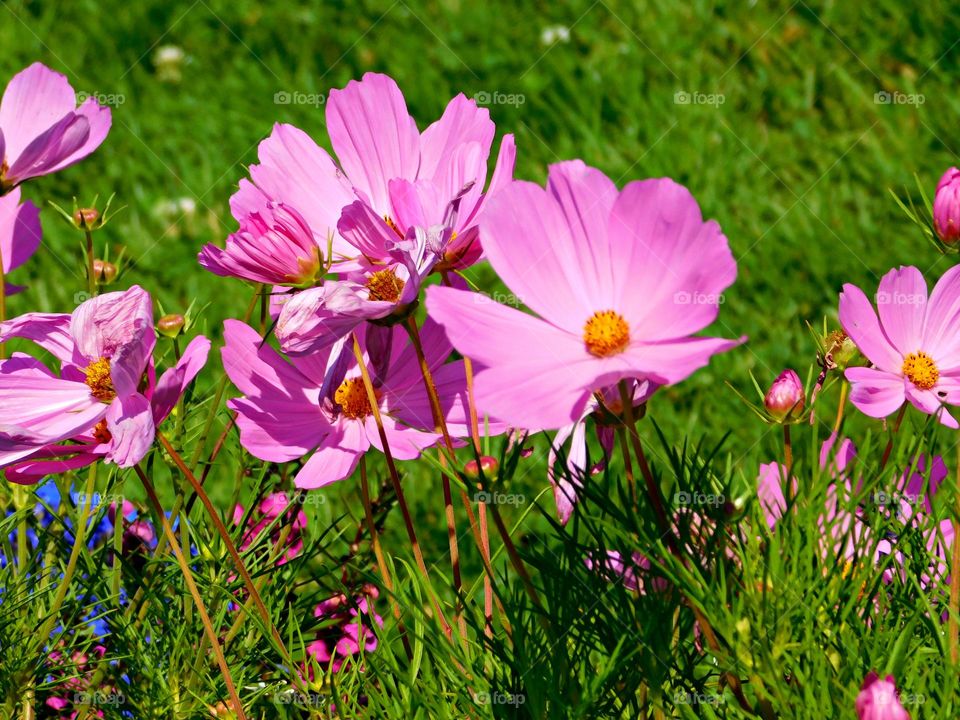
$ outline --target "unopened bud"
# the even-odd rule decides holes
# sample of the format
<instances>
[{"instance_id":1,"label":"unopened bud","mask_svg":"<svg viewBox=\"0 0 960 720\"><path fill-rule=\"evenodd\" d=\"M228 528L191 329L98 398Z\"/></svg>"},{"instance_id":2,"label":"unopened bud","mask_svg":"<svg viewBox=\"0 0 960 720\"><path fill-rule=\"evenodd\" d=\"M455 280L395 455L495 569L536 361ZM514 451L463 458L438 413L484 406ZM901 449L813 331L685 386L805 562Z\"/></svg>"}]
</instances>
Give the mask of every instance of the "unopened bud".
<instances>
[{"instance_id":1,"label":"unopened bud","mask_svg":"<svg viewBox=\"0 0 960 720\"><path fill-rule=\"evenodd\" d=\"M859 351L856 345L843 330L835 330L828 335L824 342L824 347L826 352L837 369L844 370L854 362L858 355Z\"/></svg>"},{"instance_id":2,"label":"unopened bud","mask_svg":"<svg viewBox=\"0 0 960 720\"><path fill-rule=\"evenodd\" d=\"M116 278L118 271L117 267L112 263L99 259L95 259L93 263L94 277L98 284L111 284Z\"/></svg>"},{"instance_id":3,"label":"unopened bud","mask_svg":"<svg viewBox=\"0 0 960 720\"><path fill-rule=\"evenodd\" d=\"M952 166L944 174L938 183L933 204L933 220L934 228L939 238L946 244L952 245L960 241L960 170Z\"/></svg>"},{"instance_id":4,"label":"unopened bud","mask_svg":"<svg viewBox=\"0 0 960 720\"><path fill-rule=\"evenodd\" d=\"M156 326L159 333L169 338L176 338L182 331L185 325L185 318L179 314L169 314L160 318Z\"/></svg>"},{"instance_id":5,"label":"unopened bud","mask_svg":"<svg viewBox=\"0 0 960 720\"><path fill-rule=\"evenodd\" d=\"M479 479L481 471L486 479L494 478L498 472L499 464L497 460L490 456L481 456L479 466L476 460L470 460L464 466L464 474L471 479Z\"/></svg>"},{"instance_id":6,"label":"unopened bud","mask_svg":"<svg viewBox=\"0 0 960 720\"><path fill-rule=\"evenodd\" d=\"M99 212L94 208L79 208L73 214L73 222L80 228L91 229L99 217Z\"/></svg>"},{"instance_id":7,"label":"unopened bud","mask_svg":"<svg viewBox=\"0 0 960 720\"><path fill-rule=\"evenodd\" d=\"M804 402L804 388L797 373L790 368L782 372L772 384L764 398L764 406L773 418L777 420L782 420L788 416L795 417L802 413Z\"/></svg>"}]
</instances>

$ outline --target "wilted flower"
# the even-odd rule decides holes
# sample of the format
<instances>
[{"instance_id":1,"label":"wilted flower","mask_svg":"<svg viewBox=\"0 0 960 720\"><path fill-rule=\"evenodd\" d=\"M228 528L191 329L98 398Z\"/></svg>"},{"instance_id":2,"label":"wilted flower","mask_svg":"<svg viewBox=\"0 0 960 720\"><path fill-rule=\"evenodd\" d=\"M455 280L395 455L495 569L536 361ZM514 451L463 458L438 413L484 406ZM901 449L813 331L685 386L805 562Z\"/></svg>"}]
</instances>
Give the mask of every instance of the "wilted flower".
<instances>
[{"instance_id":1,"label":"wilted flower","mask_svg":"<svg viewBox=\"0 0 960 720\"><path fill-rule=\"evenodd\" d=\"M94 97L89 98L78 108L76 94L66 77L49 69L41 63L34 63L10 79L0 103L0 195L27 179L51 173L76 163L91 153L103 142L111 126L111 114L109 108L101 106Z\"/></svg>"},{"instance_id":2,"label":"wilted flower","mask_svg":"<svg viewBox=\"0 0 960 720\"><path fill-rule=\"evenodd\" d=\"M37 359L18 353L0 363L0 467L7 467L7 479L30 484L44 475L86 466L100 458L126 468L140 462L154 440L155 426L166 417L205 362L210 344L206 338L196 337L185 350L179 362L156 381L152 353L155 342L150 294L136 285L125 292L108 293L83 302L72 315L30 313L0 324L0 342L15 337L30 339L61 361L59 378ZM58 444L71 439L71 445Z\"/></svg>"},{"instance_id":3,"label":"wilted flower","mask_svg":"<svg viewBox=\"0 0 960 720\"><path fill-rule=\"evenodd\" d=\"M770 387L764 398L764 406L772 418L778 421L799 416L803 412L804 402L804 391L803 384L796 372L791 369L786 369L777 377Z\"/></svg>"},{"instance_id":4,"label":"wilted flower","mask_svg":"<svg viewBox=\"0 0 960 720\"><path fill-rule=\"evenodd\" d=\"M933 221L935 230L938 236L944 243L953 245L960 239L960 171L955 167L950 167L939 180L933 203Z\"/></svg>"},{"instance_id":5,"label":"wilted flower","mask_svg":"<svg viewBox=\"0 0 960 720\"><path fill-rule=\"evenodd\" d=\"M901 704L893 676L889 675L882 680L876 672L871 671L864 680L861 691L856 700L855 707L857 714L858 720L910 720L910 715Z\"/></svg>"}]
</instances>

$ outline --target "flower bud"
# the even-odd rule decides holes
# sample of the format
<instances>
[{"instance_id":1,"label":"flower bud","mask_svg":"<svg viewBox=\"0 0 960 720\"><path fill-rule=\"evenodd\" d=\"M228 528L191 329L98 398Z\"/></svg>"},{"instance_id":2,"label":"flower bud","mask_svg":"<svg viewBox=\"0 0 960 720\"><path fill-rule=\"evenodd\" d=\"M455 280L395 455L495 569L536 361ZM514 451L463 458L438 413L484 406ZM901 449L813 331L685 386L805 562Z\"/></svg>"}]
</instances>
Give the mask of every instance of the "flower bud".
<instances>
[{"instance_id":1,"label":"flower bud","mask_svg":"<svg viewBox=\"0 0 960 720\"><path fill-rule=\"evenodd\" d=\"M824 341L823 345L825 351L833 362L833 366L840 370L844 370L852 364L857 358L859 351L855 344L844 331L838 329L828 334Z\"/></svg>"},{"instance_id":2,"label":"flower bud","mask_svg":"<svg viewBox=\"0 0 960 720\"><path fill-rule=\"evenodd\" d=\"M865 679L861 691L856 700L855 707L858 720L910 720L910 716L900 702L893 676L889 675L883 680L874 672L870 672Z\"/></svg>"},{"instance_id":3,"label":"flower bud","mask_svg":"<svg viewBox=\"0 0 960 720\"><path fill-rule=\"evenodd\" d=\"M772 417L777 420L783 420L788 416L795 417L801 414L804 403L804 388L797 373L790 368L782 372L772 384L764 398L764 406Z\"/></svg>"},{"instance_id":4,"label":"flower bud","mask_svg":"<svg viewBox=\"0 0 960 720\"><path fill-rule=\"evenodd\" d=\"M488 479L494 478L498 472L499 464L497 460L490 456L481 456L479 466L476 460L470 460L464 466L464 474L471 479L479 479L482 470L483 475Z\"/></svg>"},{"instance_id":5,"label":"flower bud","mask_svg":"<svg viewBox=\"0 0 960 720\"><path fill-rule=\"evenodd\" d=\"M79 208L73 214L73 220L77 227L87 229L91 229L100 216L98 211L94 208Z\"/></svg>"},{"instance_id":6,"label":"flower bud","mask_svg":"<svg viewBox=\"0 0 960 720\"><path fill-rule=\"evenodd\" d=\"M185 317L179 314L168 314L159 319L156 326L159 333L164 336L172 339L180 335L185 325Z\"/></svg>"},{"instance_id":7,"label":"flower bud","mask_svg":"<svg viewBox=\"0 0 960 720\"><path fill-rule=\"evenodd\" d=\"M943 242L951 245L957 243L960 238L960 171L955 167L950 167L942 176L937 187L933 204L933 222L936 233Z\"/></svg>"},{"instance_id":8,"label":"flower bud","mask_svg":"<svg viewBox=\"0 0 960 720\"><path fill-rule=\"evenodd\" d=\"M94 277L98 284L111 284L116 278L118 271L117 267L112 263L99 259L95 259L93 263Z\"/></svg>"}]
</instances>

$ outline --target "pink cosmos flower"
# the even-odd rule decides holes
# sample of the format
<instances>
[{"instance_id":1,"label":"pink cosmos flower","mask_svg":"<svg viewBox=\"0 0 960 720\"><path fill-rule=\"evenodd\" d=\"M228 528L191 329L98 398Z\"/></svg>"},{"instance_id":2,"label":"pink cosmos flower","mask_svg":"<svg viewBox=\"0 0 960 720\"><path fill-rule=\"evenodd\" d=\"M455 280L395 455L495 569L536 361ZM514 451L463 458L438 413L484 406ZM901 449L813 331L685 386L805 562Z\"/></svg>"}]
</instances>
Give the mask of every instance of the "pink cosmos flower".
<instances>
[{"instance_id":1,"label":"pink cosmos flower","mask_svg":"<svg viewBox=\"0 0 960 720\"><path fill-rule=\"evenodd\" d=\"M247 525L240 547L241 551L246 550L268 529L270 533L267 552L271 556L280 549L284 550L277 561L277 565L283 565L298 556L303 548L302 533L307 524L307 516L301 507L292 513L287 493L277 492L270 494L262 500L247 520ZM236 526L243 522L245 514L243 506L239 504L235 506L233 521ZM277 548L283 529L288 523L291 527L282 548Z\"/></svg>"},{"instance_id":2,"label":"pink cosmos flower","mask_svg":"<svg viewBox=\"0 0 960 720\"><path fill-rule=\"evenodd\" d=\"M257 283L298 286L313 281L321 269L322 251L303 217L293 208L283 204L270 202L263 207L242 217L240 221L240 230L227 238L226 247L222 249L212 243L204 246L198 257L200 265L218 276L235 277Z\"/></svg>"},{"instance_id":3,"label":"pink cosmos flower","mask_svg":"<svg viewBox=\"0 0 960 720\"><path fill-rule=\"evenodd\" d=\"M30 313L0 324L0 342L15 337L30 339L61 361L59 376L37 360L20 352L0 363L0 467L7 467L8 480L31 484L44 475L84 466L101 459L128 468L141 460L153 442L156 425L169 414L187 386L203 366L210 346L208 339L199 336L189 344L179 362L156 382L152 353L155 342L150 294L136 285L126 291L100 295L81 304L72 315Z\"/></svg>"},{"instance_id":4,"label":"pink cosmos flower","mask_svg":"<svg viewBox=\"0 0 960 720\"><path fill-rule=\"evenodd\" d=\"M41 63L34 63L11 79L0 102L0 194L27 179L51 173L76 163L94 151L104 140L111 126L110 109L99 105L95 98L88 98L78 109L77 96L66 77L49 69Z\"/></svg>"},{"instance_id":5,"label":"pink cosmos flower","mask_svg":"<svg viewBox=\"0 0 960 720\"><path fill-rule=\"evenodd\" d=\"M587 568L595 571L611 581L619 580L628 590L635 591L643 595L651 593L659 593L668 592L671 583L666 579L651 572L651 564L649 559L635 550L627 560L622 552L612 550L608 550L605 557L597 551L584 557L584 562Z\"/></svg>"},{"instance_id":6,"label":"pink cosmos flower","mask_svg":"<svg viewBox=\"0 0 960 720\"><path fill-rule=\"evenodd\" d=\"M480 221L485 252L500 277L519 300L540 316L534 317L476 294L452 288L432 287L427 290L428 313L445 327L456 349L482 366L476 377L476 396L492 414L512 425L534 429L557 429L579 420L595 391L625 378L643 378L660 385L677 383L707 363L713 354L732 348L742 341L692 336L716 319L722 291L734 281L737 266L717 223L704 222L697 203L686 189L667 178L632 182L621 191L602 173L577 160L551 166L546 190L530 182L514 182L490 200Z\"/></svg>"},{"instance_id":7,"label":"pink cosmos flower","mask_svg":"<svg viewBox=\"0 0 960 720\"><path fill-rule=\"evenodd\" d=\"M226 320L222 355L226 373L244 396L227 403L237 413L242 445L253 455L268 462L291 462L314 452L299 471L294 481L297 488L318 488L345 478L352 473L362 455L372 446L382 451L381 440L355 357L350 353L340 354L327 351L286 359L266 344L252 328L238 321ZM387 439L395 459L412 461L441 438L433 429L432 413L413 348L401 328L385 329L377 328L358 331L378 400ZM440 327L428 321L421 332L426 359L432 370L452 435L466 436L467 427L465 375L462 362L444 364L452 349Z\"/></svg>"},{"instance_id":8,"label":"pink cosmos flower","mask_svg":"<svg viewBox=\"0 0 960 720\"><path fill-rule=\"evenodd\" d=\"M380 594L374 585L365 585L359 593L349 598L344 593L331 597L316 606L314 614L324 625L317 632L316 639L306 646L308 661L313 660L325 671L328 667L334 673L338 673L343 663L349 659L361 660L363 654L375 651L378 645L376 629L383 627L383 619L374 611L373 602ZM307 676L313 680L313 670L307 665Z\"/></svg>"},{"instance_id":9,"label":"pink cosmos flower","mask_svg":"<svg viewBox=\"0 0 960 720\"><path fill-rule=\"evenodd\" d=\"M20 188L16 188L5 195L0 195L0 258L2 258L2 269L5 275L26 262L36 251L40 244L42 235L38 209L30 200L20 204ZM6 294L10 295L19 292L22 288L5 283Z\"/></svg>"},{"instance_id":10,"label":"pink cosmos flower","mask_svg":"<svg viewBox=\"0 0 960 720\"><path fill-rule=\"evenodd\" d=\"M960 403L960 265L945 272L928 299L926 282L917 267L903 267L891 270L881 280L876 298L877 312L861 289L850 284L844 285L839 304L839 318L843 328L873 367L849 367L844 374L852 384L850 398L856 407L870 417L883 418L898 410L906 400L926 414L936 415L944 425L957 429L958 423L942 405Z\"/></svg>"},{"instance_id":11,"label":"pink cosmos flower","mask_svg":"<svg viewBox=\"0 0 960 720\"><path fill-rule=\"evenodd\" d=\"M496 168L486 195L483 191L495 128L488 111L460 94L451 100L441 118L420 133L397 84L387 75L366 73L361 81L352 81L342 90L331 90L326 105L326 125L339 165L304 132L290 125L276 124L272 133L259 147L259 163L250 167L251 182L243 180L230 205L237 220L272 199L293 206L303 215L321 247L326 247L329 236L333 241L333 261L338 264L355 258L358 250L342 239L337 229L343 209L360 199L373 213L379 228L404 238L412 228L447 228L441 258L449 267L461 267L476 261L482 255L476 226L487 197L512 178L515 150L512 134L503 137ZM449 208L455 200L459 206L455 218L449 217Z\"/></svg>"},{"instance_id":12,"label":"pink cosmos flower","mask_svg":"<svg viewBox=\"0 0 960 720\"><path fill-rule=\"evenodd\" d=\"M858 720L910 720L910 716L900 701L894 678L891 674L882 680L875 672L871 671L865 678L861 691L856 700L855 707Z\"/></svg>"}]
</instances>

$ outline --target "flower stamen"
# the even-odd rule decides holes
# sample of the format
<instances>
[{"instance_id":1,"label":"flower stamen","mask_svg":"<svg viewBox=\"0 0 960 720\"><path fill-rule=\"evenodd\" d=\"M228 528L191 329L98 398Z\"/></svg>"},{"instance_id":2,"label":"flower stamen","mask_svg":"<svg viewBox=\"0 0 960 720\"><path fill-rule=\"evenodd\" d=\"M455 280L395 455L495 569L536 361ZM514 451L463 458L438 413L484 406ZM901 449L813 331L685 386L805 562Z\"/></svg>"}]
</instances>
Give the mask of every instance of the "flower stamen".
<instances>
[{"instance_id":1,"label":"flower stamen","mask_svg":"<svg viewBox=\"0 0 960 720\"><path fill-rule=\"evenodd\" d=\"M922 390L931 390L939 380L939 371L932 357L925 352L917 351L906 356L903 363L902 370L904 376L908 379L918 388Z\"/></svg>"},{"instance_id":2,"label":"flower stamen","mask_svg":"<svg viewBox=\"0 0 960 720\"><path fill-rule=\"evenodd\" d=\"M344 416L351 419L364 419L372 414L372 409L370 405L365 385L362 377L355 377L344 380L334 393L334 401L339 405Z\"/></svg>"},{"instance_id":3,"label":"flower stamen","mask_svg":"<svg viewBox=\"0 0 960 720\"><path fill-rule=\"evenodd\" d=\"M588 320L584 327L583 337L588 352L597 357L606 357L624 352L630 342L629 326L623 316L611 310L595 312Z\"/></svg>"},{"instance_id":4,"label":"flower stamen","mask_svg":"<svg viewBox=\"0 0 960 720\"><path fill-rule=\"evenodd\" d=\"M405 281L398 277L393 269L389 268L375 272L371 275L365 285L369 292L369 300L374 301L382 301L395 303L399 301L405 286Z\"/></svg>"},{"instance_id":5,"label":"flower stamen","mask_svg":"<svg viewBox=\"0 0 960 720\"><path fill-rule=\"evenodd\" d=\"M85 382L90 389L93 397L102 402L109 403L116 397L116 393L110 372L110 358L102 357L91 363L85 368L84 372L86 376Z\"/></svg>"}]
</instances>

